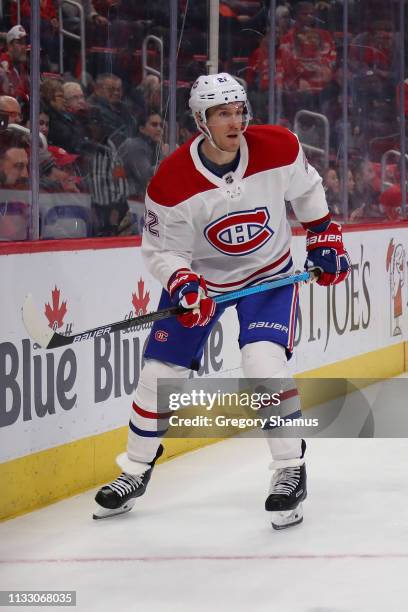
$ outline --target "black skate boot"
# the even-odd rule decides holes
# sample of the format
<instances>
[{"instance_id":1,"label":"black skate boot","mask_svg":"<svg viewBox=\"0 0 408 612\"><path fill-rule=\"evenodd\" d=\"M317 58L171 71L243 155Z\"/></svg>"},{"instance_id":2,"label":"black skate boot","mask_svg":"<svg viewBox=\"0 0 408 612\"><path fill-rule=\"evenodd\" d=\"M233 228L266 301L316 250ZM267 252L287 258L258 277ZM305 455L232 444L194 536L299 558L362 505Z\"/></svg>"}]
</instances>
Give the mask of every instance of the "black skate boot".
<instances>
[{"instance_id":1,"label":"black skate boot","mask_svg":"<svg viewBox=\"0 0 408 612\"><path fill-rule=\"evenodd\" d=\"M132 509L137 498L143 495L145 492L153 470L156 461L163 453L164 447L160 445L153 461L148 465L152 466L146 470L143 474L137 476L123 472L111 483L102 487L95 496L95 500L99 506L98 510L92 516L96 520L125 513Z\"/></svg>"},{"instance_id":2,"label":"black skate boot","mask_svg":"<svg viewBox=\"0 0 408 612\"><path fill-rule=\"evenodd\" d=\"M268 497L265 502L265 510L271 513L271 520L273 528L279 530L301 523L303 520L303 513L302 502L307 496L306 468L304 462L303 456L306 445L302 440L302 458L293 460L288 460L276 461L271 466L276 468L271 481ZM296 461L301 464L296 465Z\"/></svg>"}]
</instances>

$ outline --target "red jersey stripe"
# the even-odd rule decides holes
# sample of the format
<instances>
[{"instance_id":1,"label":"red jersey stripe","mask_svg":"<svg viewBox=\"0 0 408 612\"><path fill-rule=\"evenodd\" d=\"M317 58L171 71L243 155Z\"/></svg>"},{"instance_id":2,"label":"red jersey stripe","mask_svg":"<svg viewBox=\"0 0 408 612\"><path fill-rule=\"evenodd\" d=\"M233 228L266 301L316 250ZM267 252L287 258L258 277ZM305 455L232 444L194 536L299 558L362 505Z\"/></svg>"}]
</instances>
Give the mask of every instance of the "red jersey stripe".
<instances>
[{"instance_id":1,"label":"red jersey stripe","mask_svg":"<svg viewBox=\"0 0 408 612\"><path fill-rule=\"evenodd\" d=\"M233 282L225 283L214 283L206 279L206 285L209 287L227 287L232 286L250 281L250 280L258 275L268 271L278 266L286 260L290 255L290 250L289 250L277 260L271 264L260 269L248 276L242 279Z\"/></svg>"}]
</instances>

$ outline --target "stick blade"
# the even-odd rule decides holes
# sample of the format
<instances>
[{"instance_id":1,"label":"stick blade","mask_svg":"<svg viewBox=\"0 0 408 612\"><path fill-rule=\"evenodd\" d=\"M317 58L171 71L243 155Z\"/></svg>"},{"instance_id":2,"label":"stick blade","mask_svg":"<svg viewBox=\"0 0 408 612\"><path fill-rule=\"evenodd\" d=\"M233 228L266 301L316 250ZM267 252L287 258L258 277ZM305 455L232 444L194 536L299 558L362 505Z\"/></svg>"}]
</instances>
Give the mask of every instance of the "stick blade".
<instances>
[{"instance_id":1,"label":"stick blade","mask_svg":"<svg viewBox=\"0 0 408 612\"><path fill-rule=\"evenodd\" d=\"M28 294L25 299L22 308L22 316L25 327L30 337L43 348L47 348L54 334L54 332L41 317L33 301L31 294Z\"/></svg>"}]
</instances>

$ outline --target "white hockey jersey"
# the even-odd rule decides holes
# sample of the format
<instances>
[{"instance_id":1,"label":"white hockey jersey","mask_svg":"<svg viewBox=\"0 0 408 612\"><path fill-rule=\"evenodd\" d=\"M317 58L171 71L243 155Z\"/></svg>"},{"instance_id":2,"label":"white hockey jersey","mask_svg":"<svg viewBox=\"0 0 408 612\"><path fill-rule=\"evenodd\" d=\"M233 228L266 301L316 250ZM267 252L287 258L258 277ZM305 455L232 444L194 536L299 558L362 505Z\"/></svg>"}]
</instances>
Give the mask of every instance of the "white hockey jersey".
<instances>
[{"instance_id":1,"label":"white hockey jersey","mask_svg":"<svg viewBox=\"0 0 408 612\"><path fill-rule=\"evenodd\" d=\"M219 179L202 164L197 148L204 135L197 136L193 141L182 146L163 162L149 185L146 196L145 226L142 243L142 252L147 267L166 289L170 277L176 270L187 267L204 277L211 296L231 291L266 280L279 273L290 269L291 259L290 249L291 231L286 215L285 200L289 200L299 221L306 222L322 219L329 213L320 175L307 161L296 136L287 129L275 126L249 126L241 140L239 166Z\"/></svg>"}]
</instances>

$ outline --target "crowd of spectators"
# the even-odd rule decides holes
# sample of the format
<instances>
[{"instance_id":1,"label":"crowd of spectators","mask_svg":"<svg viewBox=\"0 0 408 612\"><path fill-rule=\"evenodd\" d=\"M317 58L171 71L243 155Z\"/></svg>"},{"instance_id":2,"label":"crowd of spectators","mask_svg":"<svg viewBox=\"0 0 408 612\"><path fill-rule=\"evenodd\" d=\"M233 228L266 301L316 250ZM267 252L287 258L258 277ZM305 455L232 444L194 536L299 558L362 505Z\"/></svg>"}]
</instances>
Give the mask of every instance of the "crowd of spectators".
<instances>
[{"instance_id":1,"label":"crowd of spectators","mask_svg":"<svg viewBox=\"0 0 408 612\"><path fill-rule=\"evenodd\" d=\"M164 118L161 113L162 95L160 77L150 74L136 82L125 80L112 71L88 73L86 84L80 83L78 68L79 50L78 43L66 65L71 68L62 75L55 63L59 53L49 52L50 45L44 43L50 30L47 25L58 28L56 4L51 0L45 0L41 5L41 69L39 129L47 146L42 146L39 153L40 191L40 205L52 201L51 195L60 208L61 202L83 203L89 210L88 235L97 236L123 235L140 232L140 226L133 223L129 202L142 202L147 185L159 163L170 152L165 140ZM15 199L16 190L28 190L28 159L30 143L27 133L30 128L29 115L30 84L29 79L29 29L30 3L21 2L21 24L11 26L4 36L4 48L0 56L0 117L6 117L9 127L0 134L0 187ZM105 9L119 6L119 2L97 2L83 1L89 28L107 28L111 14ZM67 22L77 31L79 17L69 5L62 7ZM0 223L3 240L13 235ZM10 16L11 21L16 20L16 7L13 1ZM20 222L15 215L13 222L19 226L16 235L20 235ZM17 207L26 217L27 205L26 201L23 207ZM20 126L27 128L24 133L14 129ZM0 216L5 216L5 210L0 210ZM12 211L9 203L6 212Z\"/></svg>"},{"instance_id":2,"label":"crowd of spectators","mask_svg":"<svg viewBox=\"0 0 408 612\"><path fill-rule=\"evenodd\" d=\"M79 202L80 195L86 196L90 213L88 233L93 236L123 235L140 231L133 221L132 202L142 202L148 182L161 160L169 154L165 118L167 83L154 73L141 72L141 43L148 33L161 37L164 43L164 75L168 72L169 3L152 0L147 5L131 0L80 0L86 20L86 66L81 66L79 41L64 37L64 66L59 66L59 30L61 17L65 28L78 35L80 18L77 6L52 0L40 0L41 32L41 69L39 130L48 146L40 149L40 194L65 194ZM396 218L402 201L397 157L382 170L381 163L385 151L399 149L400 125L398 121L400 105L398 27L393 11L378 0L352 0L350 14L347 77L348 126L343 125L343 23L341 0L277 0L276 16L274 81L276 122L297 132L308 156L323 177L332 216L344 218L344 192L348 195L348 220ZM220 67L239 77L248 90L255 123L268 122L270 2L260 0L223 0L220 4ZM0 25L0 117L7 117L8 123L29 127L29 97L30 1L20 0L20 23L17 23L17 1L5 0ZM185 26L177 63L178 144L185 142L196 132L193 119L184 109L193 80L206 69L207 35L203 26L207 18L208 0L179 1L180 25ZM29 144L25 134L7 131L0 134L0 188L27 188ZM348 177L343 177L343 133L347 128L349 166ZM161 61L156 50L148 49L149 63L158 69ZM328 150L325 135L325 120L329 127Z\"/></svg>"},{"instance_id":3,"label":"crowd of spectators","mask_svg":"<svg viewBox=\"0 0 408 612\"><path fill-rule=\"evenodd\" d=\"M382 3L376 0L355 0L349 3L348 60L346 68L343 63L343 46L344 42L342 2L336 1L302 1L295 2L279 2L276 11L276 29L274 38L276 63L274 74L275 105L277 122L296 131L310 159L323 176L330 208L334 216L344 217L344 192L348 197L348 221L395 219L400 215L402 200L399 172L394 171L401 161L397 157L391 160L383 155L391 150L398 151L400 147L400 51L399 40L400 28L397 4ZM249 54L246 69L244 73L256 118L261 122L267 121L269 78L269 20L265 20L266 4L263 9L263 22L256 16L246 22L259 28L259 43ZM344 132L347 131L348 177L343 179ZM343 81L345 69L347 78L346 102L348 113L348 126L343 121L344 91ZM329 138L325 139L325 122ZM408 94L408 79L404 86Z\"/></svg>"}]
</instances>

